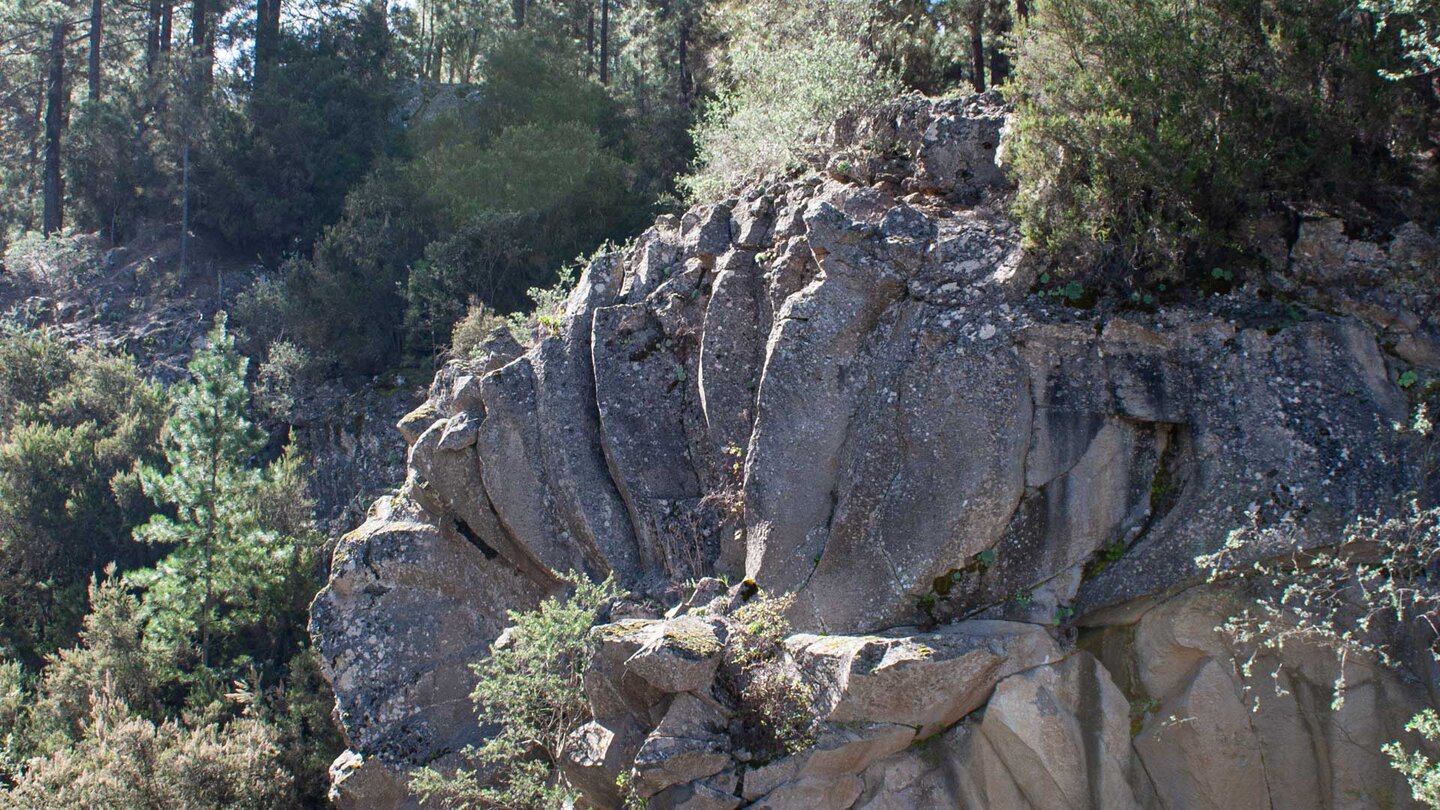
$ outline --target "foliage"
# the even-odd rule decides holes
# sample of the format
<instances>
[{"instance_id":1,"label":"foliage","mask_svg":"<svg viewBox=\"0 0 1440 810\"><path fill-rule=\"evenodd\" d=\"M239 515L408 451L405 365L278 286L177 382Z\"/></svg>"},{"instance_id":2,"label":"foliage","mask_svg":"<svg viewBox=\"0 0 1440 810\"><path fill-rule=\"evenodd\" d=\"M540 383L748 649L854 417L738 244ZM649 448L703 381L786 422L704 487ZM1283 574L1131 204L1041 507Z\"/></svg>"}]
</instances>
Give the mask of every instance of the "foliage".
<instances>
[{"instance_id":1,"label":"foliage","mask_svg":"<svg viewBox=\"0 0 1440 810\"><path fill-rule=\"evenodd\" d=\"M1395 652L1388 640L1412 634L1420 643L1419 653L1440 661L1440 508L1422 508L1417 501L1410 501L1401 516L1356 519L1333 548L1297 553L1291 525L1261 526L1257 511L1251 513L1251 525L1231 533L1220 552L1196 559L1198 564L1211 571L1211 581L1242 576L1260 588L1252 607L1227 621L1223 629L1238 642L1255 650L1241 665L1247 678L1261 653L1284 651L1288 647L1316 647L1333 651L1339 660L1333 705L1337 710L1345 698L1346 657L1359 654L1395 668L1406 667L1407 661ZM1440 807L1440 770L1421 753L1408 751L1397 741L1384 746L1393 765L1409 779L1416 800ZM1415 717L1406 728L1433 743L1440 741L1440 727L1432 710Z\"/></svg>"},{"instance_id":2,"label":"foliage","mask_svg":"<svg viewBox=\"0 0 1440 810\"><path fill-rule=\"evenodd\" d=\"M32 761L14 787L0 792L7 806L22 810L43 810L56 807L156 807L275 810L294 806L292 777L279 765L279 751L272 729L256 720L240 719L224 724L189 728L170 720L159 724L134 715L121 699L109 693L104 683L97 685L91 713L76 744Z\"/></svg>"},{"instance_id":3,"label":"foliage","mask_svg":"<svg viewBox=\"0 0 1440 810\"><path fill-rule=\"evenodd\" d=\"M92 278L101 258L93 244L75 236L63 235L42 236L36 232L31 232L11 242L5 249L4 266L8 271L53 292L76 289Z\"/></svg>"},{"instance_id":4,"label":"foliage","mask_svg":"<svg viewBox=\"0 0 1440 810\"><path fill-rule=\"evenodd\" d=\"M703 115L694 132L699 154L697 171L681 181L693 199L716 199L746 179L785 172L801 164L837 117L886 99L899 88L871 51L862 44L859 34L869 25L870 5L852 0L768 0L739 7L729 21L731 46L725 84Z\"/></svg>"},{"instance_id":5,"label":"foliage","mask_svg":"<svg viewBox=\"0 0 1440 810\"><path fill-rule=\"evenodd\" d=\"M376 170L346 197L342 219L325 230L310 259L294 257L282 268L286 324L300 344L318 355L332 354L345 370L373 374L382 371L398 358L404 346L404 290L410 267L422 254L436 227L423 199L400 168L390 163Z\"/></svg>"},{"instance_id":6,"label":"foliage","mask_svg":"<svg viewBox=\"0 0 1440 810\"><path fill-rule=\"evenodd\" d=\"M269 416L286 421L291 417L296 404L295 398L300 385L310 377L313 361L308 351L290 341L276 340L269 345L266 358L257 372L254 388L258 407Z\"/></svg>"},{"instance_id":7,"label":"foliage","mask_svg":"<svg viewBox=\"0 0 1440 810\"><path fill-rule=\"evenodd\" d=\"M569 734L591 718L580 679L590 656L590 629L611 603L624 595L612 578L595 584L574 573L568 579L574 591L565 599L547 598L535 611L509 613L510 627L485 660L472 666L479 680L471 696L483 726L496 728L496 733L480 746L468 748L465 753L477 769L461 768L451 777L427 767L414 780L411 787L426 801L436 800L447 808L503 807L545 809L563 806L574 799L574 790L554 776Z\"/></svg>"},{"instance_id":8,"label":"foliage","mask_svg":"<svg viewBox=\"0 0 1440 810\"><path fill-rule=\"evenodd\" d=\"M49 656L39 678L38 688L27 712L25 733L35 753L48 755L83 737L85 724L96 710L97 684L104 684L107 696L143 710L153 708L163 685L156 661L143 644L143 619L140 600L114 566L109 566L104 579L92 579L89 588L90 613L86 617L76 645ZM19 727L13 721L9 728Z\"/></svg>"},{"instance_id":9,"label":"foliage","mask_svg":"<svg viewBox=\"0 0 1440 810\"><path fill-rule=\"evenodd\" d=\"M141 378L132 361L91 349L72 350L50 334L10 329L0 333L0 559L0 648L31 665L70 641L84 610L85 583L109 561L136 564L150 559L144 549L131 542L131 529L145 519L146 507L132 469L136 462L155 460L154 446L163 416L162 391Z\"/></svg>"},{"instance_id":10,"label":"foliage","mask_svg":"<svg viewBox=\"0 0 1440 810\"><path fill-rule=\"evenodd\" d=\"M1432 0L1361 0L1360 8L1378 15L1377 27L1382 34L1387 29L1397 29L1410 65L1406 70L1387 72L1390 78L1430 74L1440 69L1440 20Z\"/></svg>"},{"instance_id":11,"label":"foliage","mask_svg":"<svg viewBox=\"0 0 1440 810\"><path fill-rule=\"evenodd\" d=\"M303 31L284 37L266 81L251 91L246 107L224 106L209 117L214 147L203 153L196 169L198 211L194 222L221 234L230 244L259 251L272 260L288 252L308 252L324 228L340 218L346 194L366 176L376 158L391 150L394 132L388 122L393 100L383 73L389 45L381 6L369 4L343 23Z\"/></svg>"},{"instance_id":12,"label":"foliage","mask_svg":"<svg viewBox=\"0 0 1440 810\"><path fill-rule=\"evenodd\" d=\"M1007 153L1020 187L1015 209L1027 239L1068 265L1085 268L1103 260L1135 263L1169 274L1227 264L1226 257L1260 259L1245 237L1248 225L1288 204L1358 206L1384 216L1402 215L1387 185L1407 185L1435 100L1423 83L1386 80L1381 73L1404 66L1398 35L1377 32L1349 0L1036 0L1017 39L1015 77L1008 89L1017 106Z\"/></svg>"},{"instance_id":13,"label":"foliage","mask_svg":"<svg viewBox=\"0 0 1440 810\"><path fill-rule=\"evenodd\" d=\"M1249 526L1231 532L1220 551L1196 560L1216 581L1242 574L1251 581L1270 586L1257 597L1252 608L1225 625L1238 642L1254 645L1257 653L1282 651L1289 645L1311 645L1333 650L1339 655L1362 653L1390 666L1402 666L1383 639L1398 628L1414 628L1431 641L1431 652L1440 655L1440 638L1433 628L1440 627L1440 527L1440 508L1422 509L1416 501L1409 501L1402 516L1359 518L1350 524L1334 548L1298 551L1292 523L1287 520L1272 526L1262 525L1259 512L1251 510ZM1344 701L1344 680L1336 684L1336 701ZM1246 673L1255 660L1253 655L1246 664Z\"/></svg>"},{"instance_id":14,"label":"foliage","mask_svg":"<svg viewBox=\"0 0 1440 810\"><path fill-rule=\"evenodd\" d=\"M262 468L254 464L260 438L245 418L244 364L224 330L223 318L191 366L195 381L176 385L161 442L162 400L159 388L140 380L132 363L91 350L72 351L45 333L8 332L0 340L0 438L0 534L7 551L1 629L13 660L0 660L0 767L13 788L0 795L5 807L119 806L244 807L321 806L327 763L342 746L328 718L333 701L307 649L304 628L318 546L300 457L290 451ZM146 546L128 542L132 526L137 537L157 543L165 558L152 569L133 570L155 558ZM166 506L147 523L142 488ZM72 647L73 624L84 611L83 577L89 579L89 609ZM103 578L91 577L106 558L120 560L129 573L109 564ZM215 652L207 660L205 634ZM198 664L192 647L200 633Z\"/></svg>"},{"instance_id":15,"label":"foliage","mask_svg":"<svg viewBox=\"0 0 1440 810\"><path fill-rule=\"evenodd\" d=\"M1397 742L1391 742L1383 747L1394 768L1406 776L1411 786L1413 799L1431 808L1440 808L1440 763L1433 762L1421 752L1407 750ZM1418 734L1432 745L1440 745L1440 716L1432 709L1428 709L1413 717L1406 727L1407 731Z\"/></svg>"},{"instance_id":16,"label":"foliage","mask_svg":"<svg viewBox=\"0 0 1440 810\"><path fill-rule=\"evenodd\" d=\"M222 312L208 338L209 344L189 365L193 380L172 393L172 410L164 428L163 449L170 469L142 467L140 474L145 493L168 509L136 529L136 538L169 551L155 568L131 575L146 590L147 632L151 640L179 652L198 640L200 669L207 669L221 660L213 655L216 641L234 641L243 632L286 614L287 579L304 570L306 537L309 506L299 494L303 489L298 457L290 455L264 468L250 465L261 448L262 437L245 415L250 401L245 385L247 360L236 352Z\"/></svg>"},{"instance_id":17,"label":"foliage","mask_svg":"<svg viewBox=\"0 0 1440 810\"><path fill-rule=\"evenodd\" d=\"M451 338L450 349L453 358L474 358L485 340L496 328L510 328L510 321L500 316L483 304L473 303L468 308L465 316L455 323Z\"/></svg>"},{"instance_id":18,"label":"foliage","mask_svg":"<svg viewBox=\"0 0 1440 810\"><path fill-rule=\"evenodd\" d=\"M813 741L816 718L812 709L813 693L784 647L784 641L790 632L790 624L785 615L793 602L793 595L774 597L761 593L734 612L732 628L719 673L720 682L730 694L741 730L736 744L753 752L762 762L801 750Z\"/></svg>"}]
</instances>

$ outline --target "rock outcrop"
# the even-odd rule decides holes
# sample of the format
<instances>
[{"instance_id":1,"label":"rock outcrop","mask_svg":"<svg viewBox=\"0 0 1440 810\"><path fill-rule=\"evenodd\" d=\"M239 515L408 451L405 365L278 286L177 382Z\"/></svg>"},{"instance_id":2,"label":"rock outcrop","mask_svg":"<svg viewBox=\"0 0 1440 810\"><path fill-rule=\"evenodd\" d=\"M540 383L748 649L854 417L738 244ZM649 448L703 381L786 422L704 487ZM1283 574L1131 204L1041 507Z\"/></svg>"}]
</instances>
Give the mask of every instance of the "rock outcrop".
<instances>
[{"instance_id":1,"label":"rock outcrop","mask_svg":"<svg viewBox=\"0 0 1440 810\"><path fill-rule=\"evenodd\" d=\"M590 262L557 324L526 350L498 332L480 360L453 363L437 376L428 403L400 423L409 448L409 481L337 549L333 576L314 604L312 627L352 750L335 766L342 807L402 807L408 768L446 759L480 734L468 707L469 669L503 628L506 610L527 609L560 589L562 573L613 574L635 594L666 605L690 597L669 619L634 619L606 628L586 687L597 719L578 733L567 772L596 807L619 806L614 777L629 771L652 807L735 808L1370 806L1407 797L1378 752L1428 696L1421 686L1368 670L1341 709L1331 709L1323 656L1288 662L1298 681L1288 697L1259 701L1216 627L1229 597L1202 582L1196 562L1253 513L1292 522L1300 546L1333 544L1343 524L1425 486L1412 438L1394 430L1411 412L1396 376L1410 364L1436 363L1434 310L1377 319L1378 287L1331 311L1301 309L1239 290L1160 307L1090 304L1083 290L1058 290L1026 260L997 161L1006 112L993 95L957 100L900 99L883 115L839 127L846 144L887 145L831 164L829 172L753 185L738 197L660 220L629 247ZM693 597L677 584L712 574L751 579L770 593L794 593L787 657L817 698L814 745L762 764L737 749L717 671L732 628L714 582ZM1434 279L1435 237L1408 231L1383 248L1364 249L1324 224L1306 223L1289 256L1302 280L1352 256ZM1402 304L1424 306L1415 284Z\"/></svg>"}]
</instances>

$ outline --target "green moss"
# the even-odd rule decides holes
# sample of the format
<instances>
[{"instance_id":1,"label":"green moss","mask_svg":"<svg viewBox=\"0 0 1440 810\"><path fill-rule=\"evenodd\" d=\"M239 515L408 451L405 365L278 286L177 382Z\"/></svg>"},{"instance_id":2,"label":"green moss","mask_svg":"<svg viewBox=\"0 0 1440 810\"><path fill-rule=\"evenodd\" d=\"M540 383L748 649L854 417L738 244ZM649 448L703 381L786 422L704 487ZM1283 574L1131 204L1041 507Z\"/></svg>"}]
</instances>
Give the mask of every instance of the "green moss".
<instances>
[{"instance_id":1,"label":"green moss","mask_svg":"<svg viewBox=\"0 0 1440 810\"><path fill-rule=\"evenodd\" d=\"M664 637L667 644L688 655L701 658L718 655L723 647L708 624L698 621L679 620L668 623L665 628Z\"/></svg>"}]
</instances>

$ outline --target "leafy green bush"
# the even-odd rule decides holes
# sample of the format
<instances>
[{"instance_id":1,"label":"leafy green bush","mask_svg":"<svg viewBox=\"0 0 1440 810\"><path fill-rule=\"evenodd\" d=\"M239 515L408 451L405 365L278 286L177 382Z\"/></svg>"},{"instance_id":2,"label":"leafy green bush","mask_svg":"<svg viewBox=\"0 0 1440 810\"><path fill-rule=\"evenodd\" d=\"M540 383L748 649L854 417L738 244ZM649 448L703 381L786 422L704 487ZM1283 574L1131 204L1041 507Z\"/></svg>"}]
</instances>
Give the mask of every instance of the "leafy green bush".
<instances>
[{"instance_id":1,"label":"leafy green bush","mask_svg":"<svg viewBox=\"0 0 1440 810\"><path fill-rule=\"evenodd\" d=\"M898 91L898 84L882 69L880 61L862 42L860 33L869 28L871 6L858 0L767 0L742 6L726 17L731 44L724 84L693 131L699 153L696 173L682 179L681 186L696 200L716 199L746 180L791 170L808 158L814 146L840 115L881 101Z\"/></svg>"},{"instance_id":2,"label":"leafy green bush","mask_svg":"<svg viewBox=\"0 0 1440 810\"><path fill-rule=\"evenodd\" d=\"M29 232L7 245L4 254L4 266L8 271L50 290L61 291L75 289L92 279L99 267L100 256L94 245L82 238L66 235L43 236L37 232Z\"/></svg>"},{"instance_id":3,"label":"leafy green bush","mask_svg":"<svg viewBox=\"0 0 1440 810\"><path fill-rule=\"evenodd\" d=\"M172 720L158 724L135 715L123 701L107 693L104 683L96 686L98 697L77 744L31 761L13 788L0 791L6 806L20 810L47 810L58 807L165 807L225 810L244 808L283 810L294 806L293 778L279 764L280 751L271 728L258 721L242 718L225 724L188 728Z\"/></svg>"},{"instance_id":4,"label":"leafy green bush","mask_svg":"<svg viewBox=\"0 0 1440 810\"><path fill-rule=\"evenodd\" d=\"M564 599L547 599L534 611L509 613L512 625L505 634L506 644L496 644L488 658L472 667L479 679L472 695L481 724L499 729L488 741L465 752L479 770L462 768L449 777L430 767L420 772L410 786L425 801L435 800L445 807L497 807L545 809L567 806L577 795L556 773L568 736L591 718L582 685L582 675L591 653L590 629L608 606L623 595L612 578L596 584L572 573L573 594Z\"/></svg>"},{"instance_id":5,"label":"leafy green bush","mask_svg":"<svg viewBox=\"0 0 1440 810\"><path fill-rule=\"evenodd\" d=\"M403 351L406 305L404 291L411 265L421 256L435 231L434 218L403 170L390 163L375 171L346 197L343 217L324 232L310 259L292 258L282 269L286 324L299 343L319 356L332 355L346 371L373 374L385 370Z\"/></svg>"},{"instance_id":6,"label":"leafy green bush","mask_svg":"<svg viewBox=\"0 0 1440 810\"><path fill-rule=\"evenodd\" d=\"M1018 36L1015 77L1008 90L1018 106L1007 151L1020 187L1016 207L1026 238L1070 267L1084 269L1102 260L1142 265L1171 274L1190 267L1203 271L1228 259L1259 257L1246 240L1246 230L1258 218L1287 205L1339 205L1396 216L1396 196L1386 185L1408 184L1433 98L1422 81L1393 81L1381 75L1407 66L1398 34L1377 30L1350 0L1036 0ZM1418 200L1410 214L1424 213Z\"/></svg>"},{"instance_id":7,"label":"leafy green bush","mask_svg":"<svg viewBox=\"0 0 1440 810\"><path fill-rule=\"evenodd\" d=\"M464 317L457 321L452 332L450 348L451 356L455 358L472 358L483 342L496 328L509 328L512 324L510 320L500 316L484 304L471 304Z\"/></svg>"},{"instance_id":8,"label":"leafy green bush","mask_svg":"<svg viewBox=\"0 0 1440 810\"><path fill-rule=\"evenodd\" d=\"M340 219L347 193L365 178L375 160L394 149L395 131L388 120L394 103L383 70L389 46L383 10L373 5L362 6L357 15L282 37L276 61L265 82L251 91L246 107L218 105L205 117L207 147L194 151L195 224L220 234L231 244L261 253L269 261L291 252L307 253L326 227Z\"/></svg>"},{"instance_id":9,"label":"leafy green bush","mask_svg":"<svg viewBox=\"0 0 1440 810\"><path fill-rule=\"evenodd\" d=\"M84 612L85 582L112 560L131 565L148 562L152 556L129 535L149 512L132 469L137 462L155 460L155 444L163 417L163 393L141 377L132 361L91 349L73 350L45 332L0 331L0 554L7 562L0 574L0 651L34 666L46 654L69 643Z\"/></svg>"}]
</instances>

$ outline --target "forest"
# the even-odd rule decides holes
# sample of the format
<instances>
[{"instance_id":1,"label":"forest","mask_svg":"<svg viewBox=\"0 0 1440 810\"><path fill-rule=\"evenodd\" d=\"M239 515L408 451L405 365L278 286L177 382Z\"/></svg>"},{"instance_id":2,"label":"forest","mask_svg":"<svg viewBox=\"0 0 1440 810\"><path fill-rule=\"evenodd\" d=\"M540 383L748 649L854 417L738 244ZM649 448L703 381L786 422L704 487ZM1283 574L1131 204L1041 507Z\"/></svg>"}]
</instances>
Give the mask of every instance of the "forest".
<instances>
[{"instance_id":1,"label":"forest","mask_svg":"<svg viewBox=\"0 0 1440 810\"><path fill-rule=\"evenodd\" d=\"M951 98L983 93L1010 111L1003 164L1015 187L1007 206L1057 298L1105 297L1151 310L1254 280L1281 290L1287 269L1264 239L1318 210L1343 216L1352 239L1440 221L1440 5L1426 0L409 0L0 0L0 305L9 310L0 326L0 804L9 807L305 808L329 806L327 767L345 747L307 627L309 604L326 579L339 533L317 510L307 458L291 444L293 400L329 382L355 391L399 373L427 377L451 358L468 358L500 326L526 348L547 337L586 258L626 245L659 217L733 197L744 184L823 170L835 123L908 93ZM215 300L181 367L160 374L125 345L99 344L22 314L36 298L59 299L109 279L117 247L152 250L128 298L92 315L102 326L180 294Z\"/></svg>"}]
</instances>

